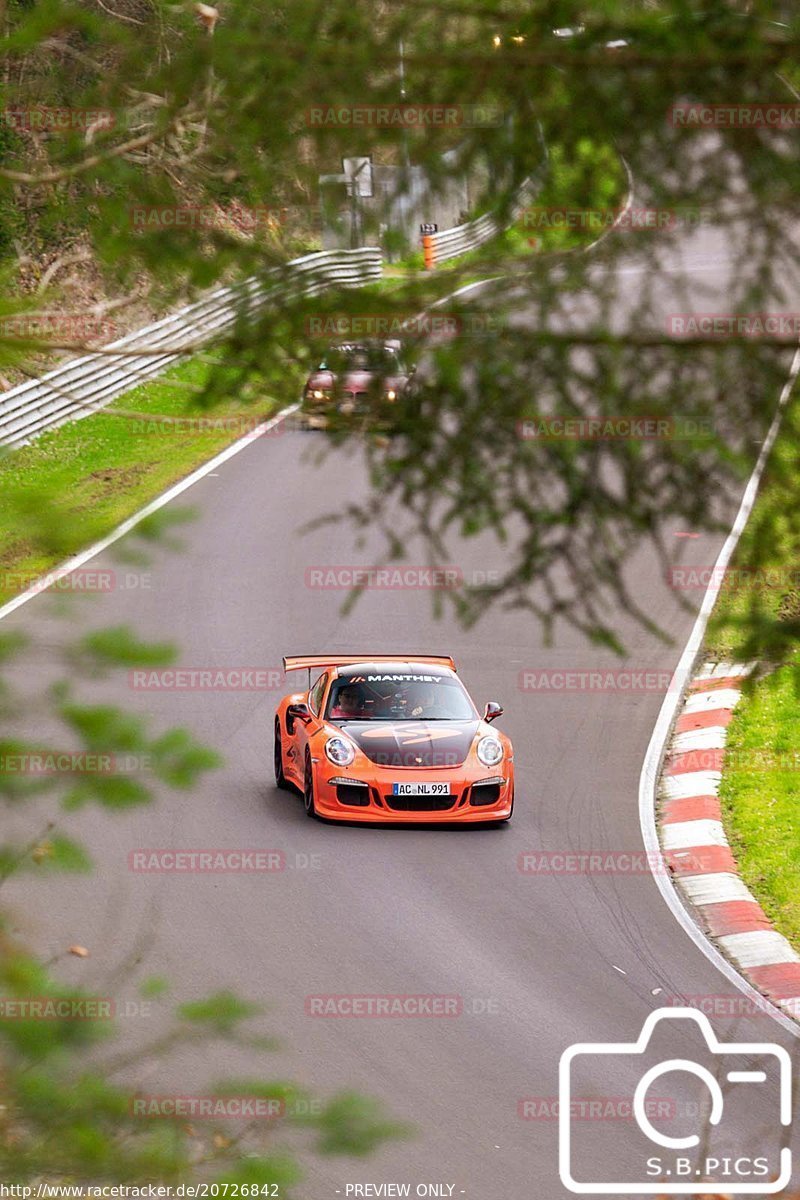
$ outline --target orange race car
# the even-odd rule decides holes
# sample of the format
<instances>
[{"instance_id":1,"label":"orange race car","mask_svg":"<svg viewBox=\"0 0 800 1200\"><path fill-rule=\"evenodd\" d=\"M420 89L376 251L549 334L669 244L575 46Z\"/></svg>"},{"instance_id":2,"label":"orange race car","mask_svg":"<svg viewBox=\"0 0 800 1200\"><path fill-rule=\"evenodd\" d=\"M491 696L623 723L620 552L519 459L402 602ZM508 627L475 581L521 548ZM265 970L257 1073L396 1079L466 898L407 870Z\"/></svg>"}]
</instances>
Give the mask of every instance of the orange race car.
<instances>
[{"instance_id":1,"label":"orange race car","mask_svg":"<svg viewBox=\"0 0 800 1200\"><path fill-rule=\"evenodd\" d=\"M511 818L514 800L513 748L509 739L489 726L504 711L499 704L488 702L482 718L458 677L453 659L447 656L327 655L285 656L284 671L308 669L309 690L288 695L279 704L275 720L274 763L277 786L302 791L306 814L337 820L384 823L389 822L505 823ZM322 671L312 686L311 673Z\"/></svg>"}]
</instances>

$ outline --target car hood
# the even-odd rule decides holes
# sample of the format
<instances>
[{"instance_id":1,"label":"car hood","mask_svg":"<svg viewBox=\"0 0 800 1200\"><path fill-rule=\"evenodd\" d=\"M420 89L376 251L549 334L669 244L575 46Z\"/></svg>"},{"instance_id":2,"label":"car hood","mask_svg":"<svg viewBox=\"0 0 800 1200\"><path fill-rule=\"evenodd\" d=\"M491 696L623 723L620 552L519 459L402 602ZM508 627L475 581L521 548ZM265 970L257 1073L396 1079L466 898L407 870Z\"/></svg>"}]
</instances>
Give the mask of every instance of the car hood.
<instances>
[{"instance_id":1,"label":"car hood","mask_svg":"<svg viewBox=\"0 0 800 1200\"><path fill-rule=\"evenodd\" d=\"M477 719L465 721L426 720L379 721L347 721L337 722L342 730L355 742L370 761L382 766L397 767L449 767L461 765L466 758L481 722Z\"/></svg>"}]
</instances>

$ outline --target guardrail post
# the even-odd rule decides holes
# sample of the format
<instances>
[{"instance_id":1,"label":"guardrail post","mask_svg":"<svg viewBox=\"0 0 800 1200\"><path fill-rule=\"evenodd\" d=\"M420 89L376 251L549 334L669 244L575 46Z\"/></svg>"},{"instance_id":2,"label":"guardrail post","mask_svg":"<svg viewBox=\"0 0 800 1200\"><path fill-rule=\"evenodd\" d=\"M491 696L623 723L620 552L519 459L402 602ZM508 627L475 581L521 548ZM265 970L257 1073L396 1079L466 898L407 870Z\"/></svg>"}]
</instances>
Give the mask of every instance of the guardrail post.
<instances>
[{"instance_id":1,"label":"guardrail post","mask_svg":"<svg viewBox=\"0 0 800 1200\"><path fill-rule=\"evenodd\" d=\"M435 239L433 235L423 235L422 240L424 259L424 265L426 270L430 270L434 269L436 261L436 252Z\"/></svg>"}]
</instances>

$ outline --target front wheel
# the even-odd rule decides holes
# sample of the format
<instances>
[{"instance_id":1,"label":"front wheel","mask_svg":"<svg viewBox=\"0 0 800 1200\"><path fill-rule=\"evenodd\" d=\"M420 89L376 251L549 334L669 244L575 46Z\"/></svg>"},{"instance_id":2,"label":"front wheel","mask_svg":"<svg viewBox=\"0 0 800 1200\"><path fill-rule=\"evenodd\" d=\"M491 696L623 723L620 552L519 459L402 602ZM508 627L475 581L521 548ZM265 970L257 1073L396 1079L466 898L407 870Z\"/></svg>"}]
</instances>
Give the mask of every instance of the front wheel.
<instances>
[{"instance_id":1,"label":"front wheel","mask_svg":"<svg viewBox=\"0 0 800 1200\"><path fill-rule=\"evenodd\" d=\"M284 774L283 763L282 743L280 723L276 718L274 730L274 769L275 779L277 787L283 790L292 790L290 785Z\"/></svg>"},{"instance_id":2,"label":"front wheel","mask_svg":"<svg viewBox=\"0 0 800 1200\"><path fill-rule=\"evenodd\" d=\"M315 818L317 815L314 796L314 785L313 768L310 754L307 750L305 758L303 799L306 815L311 818Z\"/></svg>"}]
</instances>

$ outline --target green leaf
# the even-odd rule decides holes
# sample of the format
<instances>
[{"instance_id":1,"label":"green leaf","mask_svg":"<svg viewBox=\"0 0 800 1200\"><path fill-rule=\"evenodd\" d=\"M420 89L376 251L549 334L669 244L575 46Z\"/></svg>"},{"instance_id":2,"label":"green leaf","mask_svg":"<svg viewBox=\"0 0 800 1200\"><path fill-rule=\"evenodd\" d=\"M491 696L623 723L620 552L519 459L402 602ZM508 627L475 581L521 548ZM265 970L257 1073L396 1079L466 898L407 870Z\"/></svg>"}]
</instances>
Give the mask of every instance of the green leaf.
<instances>
[{"instance_id":1,"label":"green leaf","mask_svg":"<svg viewBox=\"0 0 800 1200\"><path fill-rule=\"evenodd\" d=\"M93 632L77 643L76 656L80 659L87 656L93 664L100 666L141 667L158 667L165 666L175 661L178 649L171 643L151 643L140 641L130 629L123 626Z\"/></svg>"},{"instance_id":2,"label":"green leaf","mask_svg":"<svg viewBox=\"0 0 800 1200\"><path fill-rule=\"evenodd\" d=\"M263 1012L261 1006L242 1000L230 991L221 991L205 999L186 1003L179 1007L177 1016L186 1021L199 1024L206 1024L214 1028L219 1032L231 1032L240 1022Z\"/></svg>"},{"instance_id":3,"label":"green leaf","mask_svg":"<svg viewBox=\"0 0 800 1200\"><path fill-rule=\"evenodd\" d=\"M187 730L174 728L152 741L149 748L152 759L152 771L163 781L173 787L186 789L194 785L202 772L221 767L224 760L216 751L198 744Z\"/></svg>"},{"instance_id":4,"label":"green leaf","mask_svg":"<svg viewBox=\"0 0 800 1200\"><path fill-rule=\"evenodd\" d=\"M81 844L63 835L54 835L41 843L33 853L33 861L40 870L49 870L73 873L89 873L92 869L93 862Z\"/></svg>"},{"instance_id":5,"label":"green leaf","mask_svg":"<svg viewBox=\"0 0 800 1200\"><path fill-rule=\"evenodd\" d=\"M325 1107L322 1113L311 1121L319 1131L319 1146L322 1153L349 1155L361 1157L370 1153L383 1141L390 1138L399 1139L410 1137L412 1133L412 1126L393 1121L384 1116L380 1107L376 1102L351 1092L343 1092L333 1098Z\"/></svg>"},{"instance_id":6,"label":"green leaf","mask_svg":"<svg viewBox=\"0 0 800 1200\"><path fill-rule=\"evenodd\" d=\"M156 976L151 976L141 982L138 987L139 994L142 998L151 999L158 998L168 993L170 984L164 977Z\"/></svg>"},{"instance_id":7,"label":"green leaf","mask_svg":"<svg viewBox=\"0 0 800 1200\"><path fill-rule=\"evenodd\" d=\"M216 1179L221 1183L276 1185L278 1196L285 1195L287 1189L301 1181L303 1175L296 1162L287 1156L275 1155L264 1157L257 1155L246 1155L235 1164L224 1170Z\"/></svg>"}]
</instances>

